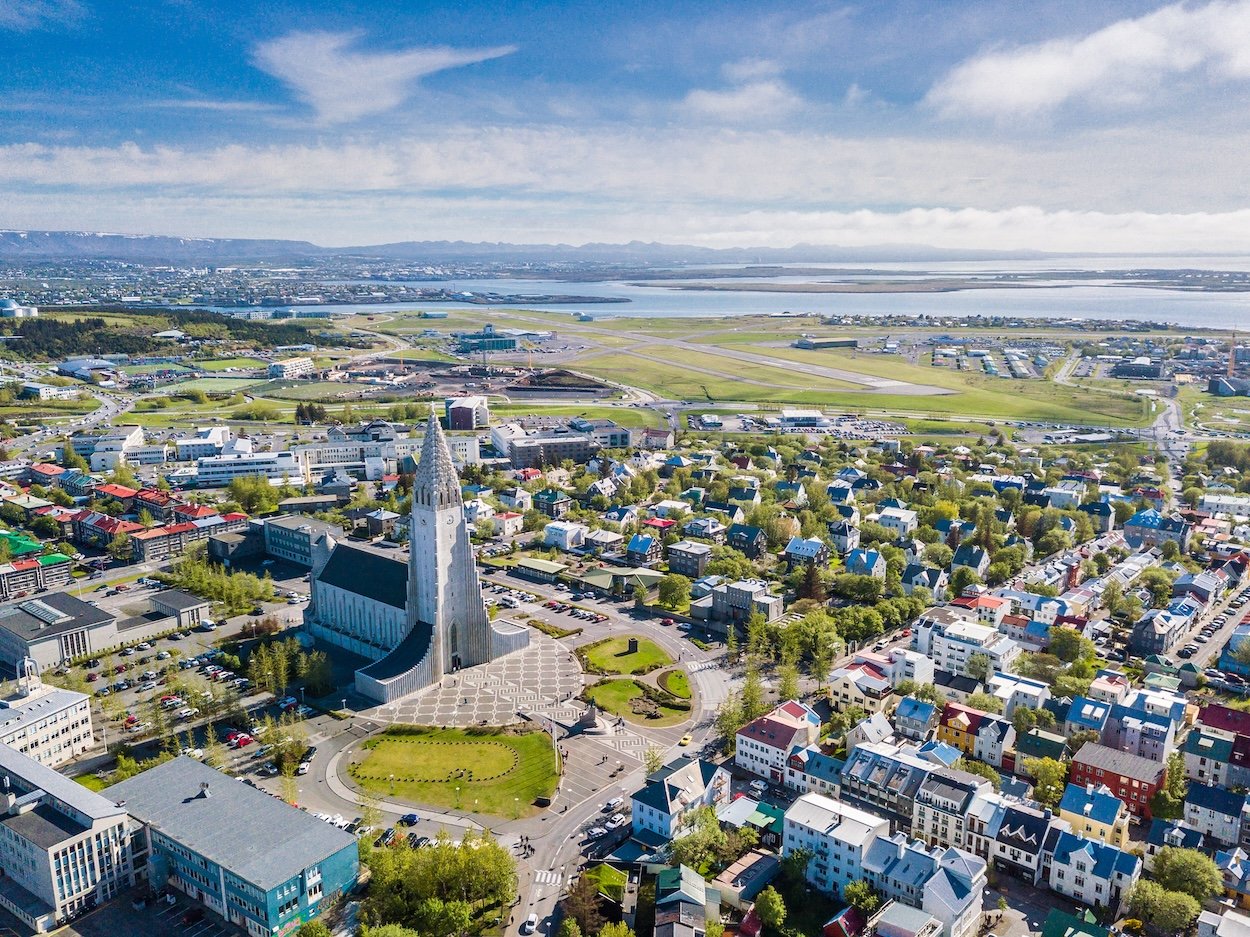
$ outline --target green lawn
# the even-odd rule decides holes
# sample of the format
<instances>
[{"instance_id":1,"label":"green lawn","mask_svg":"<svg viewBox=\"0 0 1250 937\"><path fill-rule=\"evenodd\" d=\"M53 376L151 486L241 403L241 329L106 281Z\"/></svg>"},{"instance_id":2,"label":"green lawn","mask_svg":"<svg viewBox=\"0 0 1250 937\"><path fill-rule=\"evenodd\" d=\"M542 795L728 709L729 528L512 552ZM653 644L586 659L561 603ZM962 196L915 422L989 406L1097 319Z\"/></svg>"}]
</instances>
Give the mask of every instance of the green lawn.
<instances>
[{"instance_id":1,"label":"green lawn","mask_svg":"<svg viewBox=\"0 0 1250 937\"><path fill-rule=\"evenodd\" d=\"M559 767L549 734L539 731L513 733L502 729L465 729L397 726L365 742L359 757L348 768L355 782L384 798L391 797L442 808L461 809L502 817L533 813L535 799L552 796L558 779Z\"/></svg>"},{"instance_id":2,"label":"green lawn","mask_svg":"<svg viewBox=\"0 0 1250 937\"><path fill-rule=\"evenodd\" d=\"M635 636L621 636L607 639L579 649L589 663L602 672L628 675L647 672L672 663L672 658L651 640ZM631 637L636 638L638 645L637 650L632 653L628 651L628 643Z\"/></svg>"},{"instance_id":3,"label":"green lawn","mask_svg":"<svg viewBox=\"0 0 1250 937\"><path fill-rule=\"evenodd\" d=\"M97 792L103 791L107 786L107 782L94 774L87 774L78 776L74 778L75 782L88 789Z\"/></svg>"},{"instance_id":4,"label":"green lawn","mask_svg":"<svg viewBox=\"0 0 1250 937\"><path fill-rule=\"evenodd\" d=\"M129 375L138 375L151 374L163 371L187 371L186 367L180 364L172 363L159 364L129 365L121 367L122 372Z\"/></svg>"},{"instance_id":5,"label":"green lawn","mask_svg":"<svg viewBox=\"0 0 1250 937\"><path fill-rule=\"evenodd\" d=\"M643 688L636 680L628 678L616 678L603 681L586 689L583 694L584 698L595 703L602 711L623 717L628 721L649 726L662 727L677 725L690 718L690 711L660 704L658 718L649 718L632 712L631 701L645 694Z\"/></svg>"},{"instance_id":6,"label":"green lawn","mask_svg":"<svg viewBox=\"0 0 1250 937\"><path fill-rule=\"evenodd\" d=\"M355 397L360 395L364 390L368 389L366 385L360 385L343 382L325 381L285 381L276 386L256 390L269 398L307 401L326 401L345 395Z\"/></svg>"},{"instance_id":7,"label":"green lawn","mask_svg":"<svg viewBox=\"0 0 1250 937\"><path fill-rule=\"evenodd\" d=\"M215 377L206 377L182 383L167 389L170 394L178 391L199 389L211 394L223 394L232 393L238 390L255 386L263 381L257 378Z\"/></svg>"},{"instance_id":8,"label":"green lawn","mask_svg":"<svg viewBox=\"0 0 1250 937\"><path fill-rule=\"evenodd\" d=\"M692 694L687 674L683 670L675 669L667 671L660 675L659 682L662 688L682 699L690 699Z\"/></svg>"},{"instance_id":9,"label":"green lawn","mask_svg":"<svg viewBox=\"0 0 1250 937\"><path fill-rule=\"evenodd\" d=\"M266 366L266 362L260 359L251 357L235 357L231 358L202 360L192 362L194 367L208 371L218 371L230 368L254 368Z\"/></svg>"}]
</instances>

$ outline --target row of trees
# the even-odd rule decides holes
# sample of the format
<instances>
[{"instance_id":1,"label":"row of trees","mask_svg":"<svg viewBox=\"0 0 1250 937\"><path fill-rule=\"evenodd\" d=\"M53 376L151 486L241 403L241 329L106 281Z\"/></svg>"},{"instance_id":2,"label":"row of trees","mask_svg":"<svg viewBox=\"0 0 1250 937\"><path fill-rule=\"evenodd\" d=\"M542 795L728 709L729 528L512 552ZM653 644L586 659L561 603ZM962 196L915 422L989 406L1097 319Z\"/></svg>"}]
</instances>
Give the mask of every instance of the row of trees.
<instances>
[{"instance_id":1,"label":"row of trees","mask_svg":"<svg viewBox=\"0 0 1250 937\"><path fill-rule=\"evenodd\" d=\"M334 687L329 659L324 651L306 651L294 637L281 641L272 641L259 643L253 647L247 659L248 677L256 687L278 696L282 696L294 679L302 680L307 690L315 696L321 696L331 691Z\"/></svg>"},{"instance_id":2,"label":"row of trees","mask_svg":"<svg viewBox=\"0 0 1250 937\"><path fill-rule=\"evenodd\" d=\"M260 602L273 600L275 592L272 580L267 573L262 578L250 573L229 570L206 561L206 544L201 542L191 545L181 559L173 565L170 572L156 575L165 583L207 598L221 605L231 614L240 614Z\"/></svg>"}]
</instances>

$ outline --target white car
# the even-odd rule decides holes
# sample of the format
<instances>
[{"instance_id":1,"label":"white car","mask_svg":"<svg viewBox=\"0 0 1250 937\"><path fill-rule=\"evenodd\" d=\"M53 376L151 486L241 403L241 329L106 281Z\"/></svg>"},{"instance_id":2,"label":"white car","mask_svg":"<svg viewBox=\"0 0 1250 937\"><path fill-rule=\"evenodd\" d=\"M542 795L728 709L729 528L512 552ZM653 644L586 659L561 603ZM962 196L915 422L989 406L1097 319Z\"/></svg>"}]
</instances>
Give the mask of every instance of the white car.
<instances>
[{"instance_id":1,"label":"white car","mask_svg":"<svg viewBox=\"0 0 1250 937\"><path fill-rule=\"evenodd\" d=\"M191 707L179 710L176 714L177 718L184 720L192 718L199 714L199 709Z\"/></svg>"},{"instance_id":2,"label":"white car","mask_svg":"<svg viewBox=\"0 0 1250 937\"><path fill-rule=\"evenodd\" d=\"M535 932L538 921L538 915L534 913L531 913L522 924L519 931L523 934L531 934Z\"/></svg>"},{"instance_id":3,"label":"white car","mask_svg":"<svg viewBox=\"0 0 1250 937\"><path fill-rule=\"evenodd\" d=\"M596 839L605 835L606 835L607 831L604 827L598 826L590 828L587 832L588 839Z\"/></svg>"},{"instance_id":4,"label":"white car","mask_svg":"<svg viewBox=\"0 0 1250 937\"><path fill-rule=\"evenodd\" d=\"M183 748L182 754L197 760L202 759L204 752L199 748Z\"/></svg>"}]
</instances>

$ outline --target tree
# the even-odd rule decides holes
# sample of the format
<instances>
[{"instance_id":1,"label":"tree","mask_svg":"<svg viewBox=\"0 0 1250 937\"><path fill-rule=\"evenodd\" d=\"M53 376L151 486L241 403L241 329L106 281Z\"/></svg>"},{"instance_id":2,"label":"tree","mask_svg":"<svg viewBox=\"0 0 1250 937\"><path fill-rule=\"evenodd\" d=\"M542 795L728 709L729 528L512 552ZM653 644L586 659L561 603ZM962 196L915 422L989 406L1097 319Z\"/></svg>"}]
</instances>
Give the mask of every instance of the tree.
<instances>
[{"instance_id":1,"label":"tree","mask_svg":"<svg viewBox=\"0 0 1250 937\"><path fill-rule=\"evenodd\" d=\"M786 907L782 897L771 884L761 892L755 900L754 909L764 927L775 932L780 930L786 918Z\"/></svg>"},{"instance_id":2,"label":"tree","mask_svg":"<svg viewBox=\"0 0 1250 937\"><path fill-rule=\"evenodd\" d=\"M880 903L880 898L872 887L866 880L860 879L849 882L842 891L843 900L867 917L877 910Z\"/></svg>"},{"instance_id":3,"label":"tree","mask_svg":"<svg viewBox=\"0 0 1250 937\"><path fill-rule=\"evenodd\" d=\"M995 791L1001 790L1002 779L1000 774L991 766L983 762L965 757L961 757L955 762L954 767L959 770L984 778L991 783Z\"/></svg>"},{"instance_id":4,"label":"tree","mask_svg":"<svg viewBox=\"0 0 1250 937\"><path fill-rule=\"evenodd\" d=\"M108 547L108 553L115 561L124 562L132 559L132 551L129 534L123 532L118 532L112 539Z\"/></svg>"},{"instance_id":5,"label":"tree","mask_svg":"<svg viewBox=\"0 0 1250 937\"><path fill-rule=\"evenodd\" d=\"M981 584L981 578L974 569L964 566L959 566L952 571L949 581L949 588L952 595L959 597L968 586Z\"/></svg>"},{"instance_id":6,"label":"tree","mask_svg":"<svg viewBox=\"0 0 1250 937\"><path fill-rule=\"evenodd\" d=\"M993 665L991 660L985 653L974 653L968 660L965 668L966 676L983 683L989 679L993 672Z\"/></svg>"},{"instance_id":7,"label":"tree","mask_svg":"<svg viewBox=\"0 0 1250 937\"><path fill-rule=\"evenodd\" d=\"M1162 934L1179 934L1186 930L1201 910L1199 902L1187 894L1168 890L1155 882L1140 880L1133 888L1128 897L1128 905L1135 917L1148 923L1153 929Z\"/></svg>"},{"instance_id":8,"label":"tree","mask_svg":"<svg viewBox=\"0 0 1250 937\"><path fill-rule=\"evenodd\" d=\"M762 715L767 711L759 671L754 665L748 664L741 693L741 700L743 724L748 723Z\"/></svg>"},{"instance_id":9,"label":"tree","mask_svg":"<svg viewBox=\"0 0 1250 937\"><path fill-rule=\"evenodd\" d=\"M781 700L798 699L800 695L799 684L799 675L797 667L793 664L784 664L778 668L778 695Z\"/></svg>"},{"instance_id":10,"label":"tree","mask_svg":"<svg viewBox=\"0 0 1250 937\"><path fill-rule=\"evenodd\" d=\"M1211 858L1194 849L1163 847L1155 858L1152 871L1155 879L1161 887L1170 891L1185 893L1200 902L1222 892L1222 877L1219 869Z\"/></svg>"},{"instance_id":11,"label":"tree","mask_svg":"<svg viewBox=\"0 0 1250 937\"><path fill-rule=\"evenodd\" d=\"M304 923L297 932L297 937L332 937L332 932L329 927L319 920L315 920Z\"/></svg>"},{"instance_id":12,"label":"tree","mask_svg":"<svg viewBox=\"0 0 1250 937\"><path fill-rule=\"evenodd\" d=\"M654 746L649 746L644 752L644 765L646 773L649 776L658 771L663 765L663 755L661 751Z\"/></svg>"},{"instance_id":13,"label":"tree","mask_svg":"<svg viewBox=\"0 0 1250 937\"><path fill-rule=\"evenodd\" d=\"M622 922L611 922L603 926L599 933L599 937L635 937L634 933L627 925Z\"/></svg>"},{"instance_id":14,"label":"tree","mask_svg":"<svg viewBox=\"0 0 1250 937\"><path fill-rule=\"evenodd\" d=\"M661 605L671 609L675 609L686 606L690 600L691 581L683 575L674 573L669 573L662 578L658 585L658 599Z\"/></svg>"},{"instance_id":15,"label":"tree","mask_svg":"<svg viewBox=\"0 0 1250 937\"><path fill-rule=\"evenodd\" d=\"M996 697L984 692L977 692L970 695L966 701L966 705L972 708L986 713L1001 714L1004 707L1002 701Z\"/></svg>"},{"instance_id":16,"label":"tree","mask_svg":"<svg viewBox=\"0 0 1250 937\"><path fill-rule=\"evenodd\" d=\"M1164 819L1176 819L1183 815L1184 803L1188 788L1183 758L1180 752L1174 752L1167 758L1164 784L1150 800L1151 813Z\"/></svg>"},{"instance_id":17,"label":"tree","mask_svg":"<svg viewBox=\"0 0 1250 937\"><path fill-rule=\"evenodd\" d=\"M728 752L732 752L734 748L736 733L744 724L742 701L739 695L731 693L721 704L717 711L716 722L716 727L724 748Z\"/></svg>"},{"instance_id":18,"label":"tree","mask_svg":"<svg viewBox=\"0 0 1250 937\"><path fill-rule=\"evenodd\" d=\"M1074 629L1063 627L1051 628L1049 651L1063 661L1069 663L1094 656L1094 649L1092 643L1079 632Z\"/></svg>"},{"instance_id":19,"label":"tree","mask_svg":"<svg viewBox=\"0 0 1250 937\"><path fill-rule=\"evenodd\" d=\"M556 937L582 937L582 932L580 926L573 917L569 916L563 919L556 933Z\"/></svg>"},{"instance_id":20,"label":"tree","mask_svg":"<svg viewBox=\"0 0 1250 937\"><path fill-rule=\"evenodd\" d=\"M1042 806L1054 807L1059 804L1067 783L1068 767L1066 763L1049 757L1041 758L1025 758L1022 767L1025 774L1035 779L1034 797Z\"/></svg>"},{"instance_id":21,"label":"tree","mask_svg":"<svg viewBox=\"0 0 1250 937\"><path fill-rule=\"evenodd\" d=\"M739 655L739 642L738 638L737 627L733 621L726 624L726 639L725 644L727 656L732 663L736 663Z\"/></svg>"}]
</instances>

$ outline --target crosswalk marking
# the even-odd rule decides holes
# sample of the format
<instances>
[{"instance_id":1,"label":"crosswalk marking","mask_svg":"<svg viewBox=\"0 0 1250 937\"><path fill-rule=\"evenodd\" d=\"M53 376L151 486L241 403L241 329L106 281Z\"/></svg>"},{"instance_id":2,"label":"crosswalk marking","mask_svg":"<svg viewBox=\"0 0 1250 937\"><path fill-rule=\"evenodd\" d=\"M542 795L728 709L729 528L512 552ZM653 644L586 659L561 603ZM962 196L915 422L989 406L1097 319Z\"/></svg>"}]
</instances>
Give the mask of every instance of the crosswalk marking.
<instances>
[{"instance_id":1,"label":"crosswalk marking","mask_svg":"<svg viewBox=\"0 0 1250 937\"><path fill-rule=\"evenodd\" d=\"M535 873L535 881L539 884L560 884L563 880L563 876L562 872L547 870L540 870Z\"/></svg>"}]
</instances>

